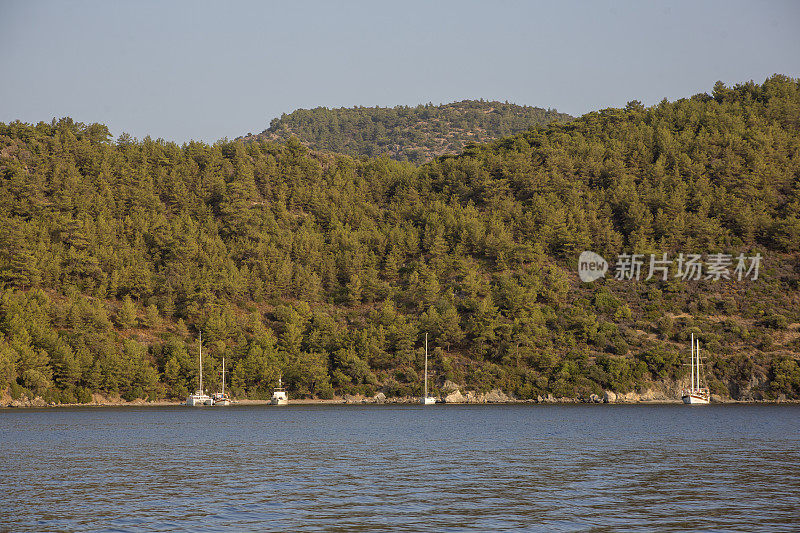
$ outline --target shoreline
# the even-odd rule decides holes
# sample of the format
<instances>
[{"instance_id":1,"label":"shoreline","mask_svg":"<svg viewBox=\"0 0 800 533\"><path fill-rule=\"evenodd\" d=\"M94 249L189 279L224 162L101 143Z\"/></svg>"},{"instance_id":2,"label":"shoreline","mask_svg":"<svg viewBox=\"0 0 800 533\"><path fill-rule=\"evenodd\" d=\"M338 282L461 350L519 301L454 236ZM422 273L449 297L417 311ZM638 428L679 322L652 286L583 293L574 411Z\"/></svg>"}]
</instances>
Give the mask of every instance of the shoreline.
<instances>
[{"instance_id":1,"label":"shoreline","mask_svg":"<svg viewBox=\"0 0 800 533\"><path fill-rule=\"evenodd\" d=\"M87 403L53 404L28 400L24 402L15 401L11 403L0 405L0 410L76 408L148 407L187 407L183 401L164 400L150 401L140 400L129 402L122 400L95 401ZM441 405L554 405L558 406L577 405L684 405L681 399L658 399L606 402L594 402L571 398L559 398L551 400L539 401L535 399L523 400L456 402L436 401ZM370 398L335 398L333 399L298 399L290 400L290 405L350 405L354 406L375 405L420 405L417 398L387 398L381 401ZM708 405L800 405L800 400L789 399L785 400L742 400L727 399L720 401L713 401ZM233 401L232 406L272 406L270 400L242 399Z\"/></svg>"}]
</instances>

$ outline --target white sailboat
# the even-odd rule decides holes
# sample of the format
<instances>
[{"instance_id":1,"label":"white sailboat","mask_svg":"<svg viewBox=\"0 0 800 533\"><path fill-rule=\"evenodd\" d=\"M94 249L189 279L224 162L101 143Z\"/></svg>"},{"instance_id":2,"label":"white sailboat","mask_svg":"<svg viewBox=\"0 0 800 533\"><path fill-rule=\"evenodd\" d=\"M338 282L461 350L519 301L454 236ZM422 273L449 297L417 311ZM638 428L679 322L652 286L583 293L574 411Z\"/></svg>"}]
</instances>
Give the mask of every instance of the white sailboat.
<instances>
[{"instance_id":1,"label":"white sailboat","mask_svg":"<svg viewBox=\"0 0 800 533\"><path fill-rule=\"evenodd\" d=\"M286 390L282 385L282 374L278 381L278 387L274 391L270 403L273 405L283 406L284 405L288 405L288 394Z\"/></svg>"},{"instance_id":2,"label":"white sailboat","mask_svg":"<svg viewBox=\"0 0 800 533\"><path fill-rule=\"evenodd\" d=\"M420 403L423 405L428 405L435 404L436 402L435 398L428 395L428 335L426 332L425 341L425 363L424 386L424 395L420 399Z\"/></svg>"},{"instance_id":3,"label":"white sailboat","mask_svg":"<svg viewBox=\"0 0 800 533\"><path fill-rule=\"evenodd\" d=\"M684 388L682 394L682 399L685 404L708 404L710 400L710 392L708 387L701 387L701 365L699 339L695 342L694 336L692 332L691 341L691 362L690 387Z\"/></svg>"},{"instance_id":4,"label":"white sailboat","mask_svg":"<svg viewBox=\"0 0 800 533\"><path fill-rule=\"evenodd\" d=\"M202 333L200 333L199 346L200 346L199 353L199 387L194 394L191 394L187 397L186 406L194 406L213 405L213 399L204 392L203 385L202 358Z\"/></svg>"},{"instance_id":5,"label":"white sailboat","mask_svg":"<svg viewBox=\"0 0 800 533\"><path fill-rule=\"evenodd\" d=\"M223 356L222 365L222 393L215 393L213 396L213 405L218 406L227 406L231 404L230 398L225 392L225 359Z\"/></svg>"}]
</instances>

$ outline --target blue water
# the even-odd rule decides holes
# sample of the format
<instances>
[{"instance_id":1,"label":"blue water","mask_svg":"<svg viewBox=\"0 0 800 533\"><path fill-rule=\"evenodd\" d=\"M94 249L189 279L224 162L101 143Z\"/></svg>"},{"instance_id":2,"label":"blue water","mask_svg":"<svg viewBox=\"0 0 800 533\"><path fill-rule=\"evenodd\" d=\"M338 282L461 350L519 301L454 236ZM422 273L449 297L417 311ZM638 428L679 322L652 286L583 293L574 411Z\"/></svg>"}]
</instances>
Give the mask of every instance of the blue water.
<instances>
[{"instance_id":1,"label":"blue water","mask_svg":"<svg viewBox=\"0 0 800 533\"><path fill-rule=\"evenodd\" d=\"M800 531L800 406L737 405L719 406L648 405L546 406L292 406L284 407L255 406L219 408L146 407L27 410L0 410L0 478L4 492L0 504L0 531L240 531L244 530L329 531L545 531L682 530Z\"/></svg>"}]
</instances>

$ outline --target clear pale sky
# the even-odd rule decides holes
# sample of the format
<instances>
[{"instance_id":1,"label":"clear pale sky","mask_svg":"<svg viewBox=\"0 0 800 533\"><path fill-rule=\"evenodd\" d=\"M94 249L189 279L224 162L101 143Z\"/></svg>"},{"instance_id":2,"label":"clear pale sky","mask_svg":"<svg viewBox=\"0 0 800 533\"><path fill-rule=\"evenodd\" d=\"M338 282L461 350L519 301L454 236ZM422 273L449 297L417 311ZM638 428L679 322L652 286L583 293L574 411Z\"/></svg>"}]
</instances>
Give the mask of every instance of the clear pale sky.
<instances>
[{"instance_id":1,"label":"clear pale sky","mask_svg":"<svg viewBox=\"0 0 800 533\"><path fill-rule=\"evenodd\" d=\"M40 122L68 115L81 122L107 123L115 137L123 132L181 142L193 139L211 142L265 129L271 119L299 108L414 105L482 98L556 109L575 115L639 99L647 105L709 91L718 79L730 85L753 79L759 83L775 72L800 77L800 1L577 2L357 1L208 2L30 1L0 0L0 121Z\"/></svg>"}]
</instances>

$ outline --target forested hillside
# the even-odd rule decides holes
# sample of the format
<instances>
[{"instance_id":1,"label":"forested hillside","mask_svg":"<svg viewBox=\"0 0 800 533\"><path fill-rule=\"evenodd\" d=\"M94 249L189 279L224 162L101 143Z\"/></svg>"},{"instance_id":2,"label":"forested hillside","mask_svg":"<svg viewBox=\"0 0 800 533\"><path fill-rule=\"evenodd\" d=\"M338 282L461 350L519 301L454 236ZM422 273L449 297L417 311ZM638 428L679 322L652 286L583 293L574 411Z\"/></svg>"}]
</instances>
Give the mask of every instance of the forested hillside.
<instances>
[{"instance_id":1,"label":"forested hillside","mask_svg":"<svg viewBox=\"0 0 800 533\"><path fill-rule=\"evenodd\" d=\"M552 110L506 103L467 100L460 102L436 106L430 104L413 107L401 106L392 108L364 107L330 109L322 107L309 110L301 109L272 120L270 127L259 135L248 135L243 140L285 140L294 136L311 149L350 155L371 157L386 156L396 160L421 163L440 155L459 153L467 144L486 142L525 131L533 127L555 121L565 122L573 118L569 115Z\"/></svg>"},{"instance_id":2,"label":"forested hillside","mask_svg":"<svg viewBox=\"0 0 800 533\"><path fill-rule=\"evenodd\" d=\"M777 75L762 84L747 83L644 109L638 102L586 115L566 124L553 123L419 166L384 158L366 159L310 151L294 138L284 142L169 143L123 137L113 143L105 126L76 124L70 118L37 125L0 123L0 387L15 396L37 394L51 401L85 401L96 391L132 398L182 397L197 384L197 332L203 329L205 381L217 389L221 359L226 357L233 393L239 397L265 397L282 373L293 397L385 392L388 396L420 394L423 337L430 333L434 390L447 380L482 391L497 387L520 398L589 396L609 389L622 393L685 377L689 334L701 337L713 393L740 398L800 397L800 81ZM761 254L763 262L758 280L615 280L612 272L591 284L578 281L577 255L590 249L611 260L621 253Z\"/></svg>"}]
</instances>

